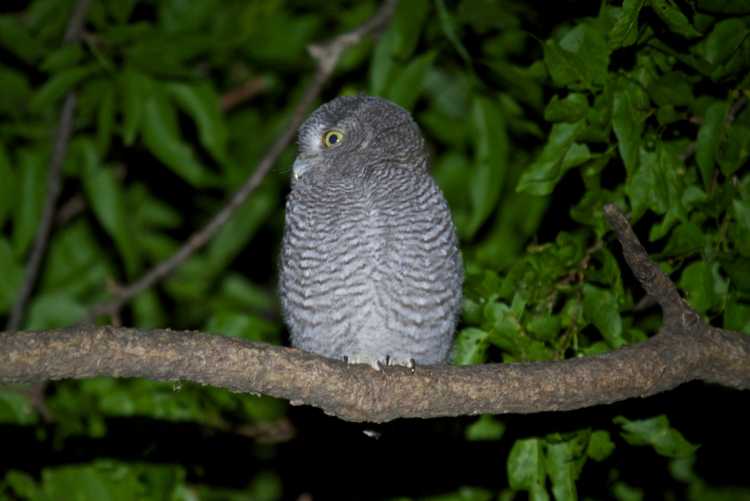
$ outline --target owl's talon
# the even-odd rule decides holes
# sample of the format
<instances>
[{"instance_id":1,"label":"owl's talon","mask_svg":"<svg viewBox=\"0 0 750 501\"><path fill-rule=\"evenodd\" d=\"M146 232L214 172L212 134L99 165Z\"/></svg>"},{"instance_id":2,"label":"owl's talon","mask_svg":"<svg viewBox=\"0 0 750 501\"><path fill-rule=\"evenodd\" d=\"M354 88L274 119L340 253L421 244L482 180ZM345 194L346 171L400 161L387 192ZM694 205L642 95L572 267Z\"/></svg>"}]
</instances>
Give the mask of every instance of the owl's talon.
<instances>
[{"instance_id":1,"label":"owl's talon","mask_svg":"<svg viewBox=\"0 0 750 501\"><path fill-rule=\"evenodd\" d=\"M346 363L350 365L359 364L363 364L368 365L374 369L379 371L382 370L380 360L371 358L365 355L352 355L350 356L344 356Z\"/></svg>"}]
</instances>

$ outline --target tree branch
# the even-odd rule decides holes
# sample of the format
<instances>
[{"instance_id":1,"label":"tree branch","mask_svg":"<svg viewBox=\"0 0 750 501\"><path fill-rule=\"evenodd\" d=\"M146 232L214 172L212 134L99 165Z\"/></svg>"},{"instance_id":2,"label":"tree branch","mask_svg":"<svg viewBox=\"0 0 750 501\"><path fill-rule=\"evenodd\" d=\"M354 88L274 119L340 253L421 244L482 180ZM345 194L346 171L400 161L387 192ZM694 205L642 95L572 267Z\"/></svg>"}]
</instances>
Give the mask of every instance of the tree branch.
<instances>
[{"instance_id":1,"label":"tree branch","mask_svg":"<svg viewBox=\"0 0 750 501\"><path fill-rule=\"evenodd\" d=\"M656 394L695 379L740 389L750 389L750 336L710 327L681 299L670 279L649 259L623 214L611 204L604 211L623 247L626 260L647 292L655 297L666 313L660 332L647 341L603 355L562 361L454 367L450 366L418 366L413 373L407 368L389 367L379 372L365 365L350 365L294 349L249 342L205 333L162 330L147 331L108 327L84 327L55 331L0 334L0 383L25 383L56 379L102 376L137 377L166 381L187 380L239 392L260 393L320 408L330 414L352 421L384 422L401 417L428 417L570 410Z\"/></svg>"},{"instance_id":2,"label":"tree branch","mask_svg":"<svg viewBox=\"0 0 750 501\"><path fill-rule=\"evenodd\" d=\"M269 87L269 82L267 78L261 77L254 77L244 82L238 86L229 90L221 96L221 110L225 113L237 107L241 104L246 102L265 90Z\"/></svg>"},{"instance_id":3,"label":"tree branch","mask_svg":"<svg viewBox=\"0 0 750 501\"><path fill-rule=\"evenodd\" d=\"M281 135L272 145L255 169L252 174L219 212L202 228L190 236L184 244L171 256L158 264L134 282L119 289L117 295L112 299L93 306L90 311L88 319L118 311L125 303L169 274L209 241L232 216L237 209L247 200L249 196L260 184L270 169L284 150L292 141L305 116L307 110L318 97L322 89L331 76L342 53L385 25L390 20L398 0L385 0L375 15L355 30L339 35L329 42L321 45L313 45L308 48L310 54L316 60L317 68L314 76L294 110L288 126Z\"/></svg>"},{"instance_id":4,"label":"tree branch","mask_svg":"<svg viewBox=\"0 0 750 501\"><path fill-rule=\"evenodd\" d=\"M65 97L55 135L53 150L47 177L47 194L42 213L41 221L37 230L32 250L25 271L24 280L6 326L6 330L13 332L19 328L29 299L36 282L45 253L54 218L54 214L61 189L61 171L63 162L65 158L73 127L73 120L76 104L76 98L75 91L69 91ZM73 11L64 36L64 43L71 43L80 39L84 20L90 4L90 0L79 0Z\"/></svg>"}]
</instances>

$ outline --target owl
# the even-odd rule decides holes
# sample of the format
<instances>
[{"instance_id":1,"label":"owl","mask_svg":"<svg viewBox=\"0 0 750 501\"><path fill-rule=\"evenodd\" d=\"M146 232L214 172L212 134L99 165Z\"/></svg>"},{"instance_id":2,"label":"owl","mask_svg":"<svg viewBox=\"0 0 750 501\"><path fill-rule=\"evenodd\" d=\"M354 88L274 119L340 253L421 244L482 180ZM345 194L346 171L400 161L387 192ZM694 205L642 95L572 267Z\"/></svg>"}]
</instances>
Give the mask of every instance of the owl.
<instances>
[{"instance_id":1,"label":"owl","mask_svg":"<svg viewBox=\"0 0 750 501\"><path fill-rule=\"evenodd\" d=\"M281 256L279 288L283 313L293 346L319 355L378 367L389 365L439 364L447 361L462 299L463 268L454 225L445 199L429 172L429 160L420 130L408 111L382 98L363 96L342 96L322 105L301 125L298 135L298 155L293 165L291 190L287 200Z\"/></svg>"}]
</instances>

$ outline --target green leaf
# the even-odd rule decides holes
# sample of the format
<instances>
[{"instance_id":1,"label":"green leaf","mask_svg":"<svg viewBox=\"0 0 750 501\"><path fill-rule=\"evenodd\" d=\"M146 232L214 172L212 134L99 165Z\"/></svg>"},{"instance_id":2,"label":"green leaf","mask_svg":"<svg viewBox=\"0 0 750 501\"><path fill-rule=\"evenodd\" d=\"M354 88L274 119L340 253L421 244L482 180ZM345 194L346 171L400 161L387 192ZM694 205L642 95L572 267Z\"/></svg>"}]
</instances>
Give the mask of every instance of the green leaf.
<instances>
[{"instance_id":1,"label":"green leaf","mask_svg":"<svg viewBox=\"0 0 750 501\"><path fill-rule=\"evenodd\" d=\"M451 360L454 365L473 365L485 363L487 356L486 354L488 346L488 332L477 328L469 327L460 331L455 338L452 351Z\"/></svg>"},{"instance_id":2,"label":"green leaf","mask_svg":"<svg viewBox=\"0 0 750 501\"><path fill-rule=\"evenodd\" d=\"M89 77L99 69L93 65L87 65L63 70L56 74L51 78L40 88L36 92L29 104L30 109L37 112L45 111L48 107L52 106L69 91L77 85L83 80Z\"/></svg>"},{"instance_id":3,"label":"green leaf","mask_svg":"<svg viewBox=\"0 0 750 501\"><path fill-rule=\"evenodd\" d=\"M538 158L524 171L515 190L535 195L546 195L552 192L555 186L565 172L563 161L580 133L585 129L586 122L582 120L574 123L558 123L553 126L547 142Z\"/></svg>"},{"instance_id":4,"label":"green leaf","mask_svg":"<svg viewBox=\"0 0 750 501\"><path fill-rule=\"evenodd\" d=\"M532 316L526 324L527 331L537 339L544 341L551 342L557 339L560 332L561 325L559 316L548 313Z\"/></svg>"},{"instance_id":5,"label":"green leaf","mask_svg":"<svg viewBox=\"0 0 750 501\"><path fill-rule=\"evenodd\" d=\"M563 440L555 440L550 438L546 439L545 456L545 468L552 484L552 491L556 501L577 501L578 497L575 482L585 461L585 453L589 438L588 430L575 433Z\"/></svg>"},{"instance_id":6,"label":"green leaf","mask_svg":"<svg viewBox=\"0 0 750 501\"><path fill-rule=\"evenodd\" d=\"M45 270L41 278L40 290L46 293L53 293L62 294L76 298L83 302L89 301L93 298L102 298L106 288L105 280L110 280L114 273L108 267L108 262L101 248L101 244L95 236L89 224L84 218L69 222L65 227L56 229L55 236L50 242Z\"/></svg>"},{"instance_id":7,"label":"green leaf","mask_svg":"<svg viewBox=\"0 0 750 501\"><path fill-rule=\"evenodd\" d=\"M506 427L504 423L498 420L494 416L488 415L483 415L466 428L465 436L467 441L491 441L500 440L505 433Z\"/></svg>"},{"instance_id":8,"label":"green leaf","mask_svg":"<svg viewBox=\"0 0 750 501\"><path fill-rule=\"evenodd\" d=\"M709 187L712 181L716 159L721 141L726 115L728 111L728 103L722 101L718 101L711 104L706 110L703 122L698 132L696 144L696 160L700 169L701 176L705 187Z\"/></svg>"},{"instance_id":9,"label":"green leaf","mask_svg":"<svg viewBox=\"0 0 750 501\"><path fill-rule=\"evenodd\" d=\"M557 43L551 40L546 42L544 46L544 60L551 78L556 85L561 87L580 88L594 90L602 87L607 80L609 60L609 49L607 45L606 36L598 26L592 23L584 22L572 29Z\"/></svg>"},{"instance_id":10,"label":"green leaf","mask_svg":"<svg viewBox=\"0 0 750 501\"><path fill-rule=\"evenodd\" d=\"M77 44L66 44L48 53L45 57L40 66L41 70L48 73L55 73L75 65L83 59L85 53L81 46Z\"/></svg>"},{"instance_id":11,"label":"green leaf","mask_svg":"<svg viewBox=\"0 0 750 501\"><path fill-rule=\"evenodd\" d=\"M645 122L648 115L648 97L642 87L629 79L621 78L614 93L613 99L612 126L618 141L618 150L628 172L634 173L637 165Z\"/></svg>"},{"instance_id":12,"label":"green leaf","mask_svg":"<svg viewBox=\"0 0 750 501\"><path fill-rule=\"evenodd\" d=\"M551 122L575 122L585 118L589 110L588 98L582 93L571 93L561 100L556 94L547 105L544 111L544 120Z\"/></svg>"},{"instance_id":13,"label":"green leaf","mask_svg":"<svg viewBox=\"0 0 750 501\"><path fill-rule=\"evenodd\" d=\"M735 18L731 18L717 22L712 31L706 38L704 48L704 58L710 63L716 65L720 65L728 61L738 50L747 37L750 31L745 21Z\"/></svg>"},{"instance_id":14,"label":"green leaf","mask_svg":"<svg viewBox=\"0 0 750 501\"><path fill-rule=\"evenodd\" d=\"M29 248L34 238L41 219L42 212L45 201L47 182L46 176L47 172L46 155L38 151L22 150L18 156L18 192L16 200L20 202L15 209L13 221L13 232L12 239L14 254L19 257L24 255Z\"/></svg>"},{"instance_id":15,"label":"green leaf","mask_svg":"<svg viewBox=\"0 0 750 501\"><path fill-rule=\"evenodd\" d=\"M192 84L178 83L167 84L167 89L177 102L180 107L190 115L197 125L201 143L213 156L217 161L222 162L226 159L226 145L228 137L228 131L220 109L220 98L209 84L205 83Z\"/></svg>"},{"instance_id":16,"label":"green leaf","mask_svg":"<svg viewBox=\"0 0 750 501\"><path fill-rule=\"evenodd\" d=\"M2 15L0 18L0 46L6 49L26 63L33 63L36 59L40 57L44 50L42 41L32 35L26 27L25 23L21 23L16 15Z\"/></svg>"},{"instance_id":17,"label":"green leaf","mask_svg":"<svg viewBox=\"0 0 750 501\"><path fill-rule=\"evenodd\" d=\"M265 342L274 341L279 329L278 325L256 316L229 311L222 311L212 315L206 326L206 332L213 332L232 337L239 337L251 341L263 341Z\"/></svg>"},{"instance_id":18,"label":"green leaf","mask_svg":"<svg viewBox=\"0 0 750 501\"><path fill-rule=\"evenodd\" d=\"M686 292L686 299L695 310L699 313L705 313L717 303L718 299L716 292L716 284L714 283L713 266L711 263L704 261L697 261L687 266L682 272L679 284L680 288Z\"/></svg>"},{"instance_id":19,"label":"green leaf","mask_svg":"<svg viewBox=\"0 0 750 501\"><path fill-rule=\"evenodd\" d=\"M110 14L119 24L123 24L127 22L139 0L121 0L117 2L107 2L106 7Z\"/></svg>"},{"instance_id":20,"label":"green leaf","mask_svg":"<svg viewBox=\"0 0 750 501\"><path fill-rule=\"evenodd\" d=\"M404 68L397 73L386 93L386 97L408 110L413 109L414 105L421 94L424 88L425 79L431 67L437 53L430 51L416 58L412 61Z\"/></svg>"},{"instance_id":21,"label":"green leaf","mask_svg":"<svg viewBox=\"0 0 750 501\"><path fill-rule=\"evenodd\" d=\"M738 226L746 232L750 233L750 200L740 200L736 199L732 201L732 206L734 213L735 219L736 219Z\"/></svg>"},{"instance_id":22,"label":"green leaf","mask_svg":"<svg viewBox=\"0 0 750 501\"><path fill-rule=\"evenodd\" d=\"M414 51L418 43L421 31L430 9L429 0L411 0L404 2L399 2L394 15L392 23L394 33L393 54L403 60L409 58Z\"/></svg>"},{"instance_id":23,"label":"green leaf","mask_svg":"<svg viewBox=\"0 0 750 501\"><path fill-rule=\"evenodd\" d=\"M97 149L101 155L106 155L110 145L114 127L115 115L116 93L115 87L112 83L108 82L100 100L97 116Z\"/></svg>"},{"instance_id":24,"label":"green leaf","mask_svg":"<svg viewBox=\"0 0 750 501\"><path fill-rule=\"evenodd\" d=\"M470 180L469 189L472 210L470 218L463 234L465 238L471 238L491 214L496 206L501 193L508 166L509 142L505 121L502 113L495 102L483 97L476 97L472 103L471 120L471 128L473 133L475 154L476 170Z\"/></svg>"},{"instance_id":25,"label":"green leaf","mask_svg":"<svg viewBox=\"0 0 750 501\"><path fill-rule=\"evenodd\" d=\"M524 300L519 300L521 293L515 293L512 307L504 303L490 302L485 305L483 313L484 319L483 325L489 332L489 342L503 350L503 358L505 362L516 361L547 360L553 356L553 352L543 342L533 339L524 333L521 323L521 318L523 314L522 308L525 304Z\"/></svg>"},{"instance_id":26,"label":"green leaf","mask_svg":"<svg viewBox=\"0 0 750 501\"><path fill-rule=\"evenodd\" d=\"M16 389L0 389L0 423L15 425L30 425L37 423L37 415L34 410L30 395L20 387Z\"/></svg>"},{"instance_id":27,"label":"green leaf","mask_svg":"<svg viewBox=\"0 0 750 501\"><path fill-rule=\"evenodd\" d=\"M638 220L646 210L650 209L656 213L665 215L664 220L660 226L654 226L650 238L654 239L662 237L676 221L686 218L681 199L682 186L680 177L678 173L681 168L681 162L674 152L669 150L663 142L657 142L655 151L649 151L641 147L639 158L639 165L636 171L626 182L625 190L631 201L633 220Z\"/></svg>"},{"instance_id":28,"label":"green leaf","mask_svg":"<svg viewBox=\"0 0 750 501\"><path fill-rule=\"evenodd\" d=\"M686 80L684 73L674 71L665 73L651 83L648 88L650 96L655 103L660 106L664 106L668 105L675 106L688 106L693 102L692 84Z\"/></svg>"},{"instance_id":29,"label":"green leaf","mask_svg":"<svg viewBox=\"0 0 750 501\"><path fill-rule=\"evenodd\" d=\"M726 177L730 177L744 165L750 158L750 124L741 123L739 117L730 127L727 134L726 140L721 143L718 156L719 163L722 174Z\"/></svg>"},{"instance_id":30,"label":"green leaf","mask_svg":"<svg viewBox=\"0 0 750 501\"><path fill-rule=\"evenodd\" d=\"M26 473L14 470L10 470L5 477L5 481L9 487L18 496L22 499L36 500L40 498L39 489L32 476ZM3 485L0 482L0 487Z\"/></svg>"},{"instance_id":31,"label":"green leaf","mask_svg":"<svg viewBox=\"0 0 750 501\"><path fill-rule=\"evenodd\" d=\"M81 140L80 146L83 168L83 180L84 190L98 220L113 239L124 261L129 276L133 275L138 269L138 257L133 233L129 224L129 215L119 181L115 177L112 169L101 164L96 148L91 140Z\"/></svg>"},{"instance_id":32,"label":"green leaf","mask_svg":"<svg viewBox=\"0 0 750 501\"><path fill-rule=\"evenodd\" d=\"M542 440L538 438L518 439L514 444L508 457L507 464L507 471L509 483L512 489L529 491L542 489L540 490L544 491L544 481L545 477L544 462L542 447ZM546 496L541 499L547 499Z\"/></svg>"},{"instance_id":33,"label":"green leaf","mask_svg":"<svg viewBox=\"0 0 750 501\"><path fill-rule=\"evenodd\" d=\"M583 85L588 79L588 70L585 61L581 58L564 50L555 42L551 40L545 43L544 48L544 59L547 70L555 85L562 87Z\"/></svg>"},{"instance_id":34,"label":"green leaf","mask_svg":"<svg viewBox=\"0 0 750 501\"><path fill-rule=\"evenodd\" d=\"M175 228L182 224L182 215L177 210L158 198L146 191L144 187L137 185L127 192L127 205L136 209L133 213L133 219L137 225L149 228Z\"/></svg>"},{"instance_id":35,"label":"green leaf","mask_svg":"<svg viewBox=\"0 0 750 501\"><path fill-rule=\"evenodd\" d=\"M562 162L561 169L562 172L566 172L572 168L580 166L592 159L592 155L587 144L573 143L568 151L565 155Z\"/></svg>"},{"instance_id":36,"label":"green leaf","mask_svg":"<svg viewBox=\"0 0 750 501\"><path fill-rule=\"evenodd\" d=\"M24 73L0 66L0 114L7 114L13 117L19 117L26 111L26 107L30 98L31 92L27 79Z\"/></svg>"},{"instance_id":37,"label":"green leaf","mask_svg":"<svg viewBox=\"0 0 750 501\"><path fill-rule=\"evenodd\" d=\"M612 487L612 492L616 501L644 501L644 493L642 489L631 486L621 481L617 481Z\"/></svg>"},{"instance_id":38,"label":"green leaf","mask_svg":"<svg viewBox=\"0 0 750 501\"><path fill-rule=\"evenodd\" d=\"M750 14L750 0L697 0L697 8L705 12L720 14L734 14L743 15Z\"/></svg>"},{"instance_id":39,"label":"green leaf","mask_svg":"<svg viewBox=\"0 0 750 501\"><path fill-rule=\"evenodd\" d=\"M181 137L178 129L176 112L172 104L162 91L157 89L146 99L142 127L143 139L148 149L161 161L187 182L196 187L206 187L215 183L214 177L197 159L191 147Z\"/></svg>"},{"instance_id":40,"label":"green leaf","mask_svg":"<svg viewBox=\"0 0 750 501\"><path fill-rule=\"evenodd\" d=\"M443 0L435 0L435 4L438 12L438 17L442 31L451 43L457 52L468 66L471 64L471 59L468 52L461 42L460 38L456 32L455 21L452 15L447 9Z\"/></svg>"},{"instance_id":41,"label":"green leaf","mask_svg":"<svg viewBox=\"0 0 750 501\"><path fill-rule=\"evenodd\" d=\"M272 311L277 305L277 300L276 291L270 291L266 287L252 283L245 277L239 274L234 273L229 275L222 281L221 288L221 296L228 304L237 309L246 311L253 310L261 312L268 311Z\"/></svg>"},{"instance_id":42,"label":"green leaf","mask_svg":"<svg viewBox=\"0 0 750 501\"><path fill-rule=\"evenodd\" d=\"M601 462L611 455L614 450L615 446L611 439L608 431L602 430L597 430L591 433L586 453L590 457L596 461Z\"/></svg>"},{"instance_id":43,"label":"green leaf","mask_svg":"<svg viewBox=\"0 0 750 501\"><path fill-rule=\"evenodd\" d=\"M66 327L73 325L81 321L87 315L87 308L77 300L66 293L62 292L60 293L52 293L37 295L30 303L28 319L24 329L33 330L42 330Z\"/></svg>"},{"instance_id":44,"label":"green leaf","mask_svg":"<svg viewBox=\"0 0 750 501\"><path fill-rule=\"evenodd\" d=\"M746 333L744 334L750 334L750 305L746 305L739 302L736 298L732 298L728 303L724 312L723 325L725 329Z\"/></svg>"},{"instance_id":45,"label":"green leaf","mask_svg":"<svg viewBox=\"0 0 750 501\"><path fill-rule=\"evenodd\" d=\"M165 313L165 306L154 288L143 291L132 300L132 308L134 321L134 325L138 325L142 329L155 328L165 325L169 322Z\"/></svg>"},{"instance_id":46,"label":"green leaf","mask_svg":"<svg viewBox=\"0 0 750 501\"><path fill-rule=\"evenodd\" d=\"M445 116L448 120L453 120L453 126L459 125L455 120L465 118L472 96L472 84L468 74L456 71L447 71L438 67L432 67L425 80L425 89L431 100L433 105L430 110ZM438 136L441 138L452 135L452 129Z\"/></svg>"},{"instance_id":47,"label":"green leaf","mask_svg":"<svg viewBox=\"0 0 750 501\"><path fill-rule=\"evenodd\" d=\"M153 83L147 76L140 72L131 68L127 67L121 74L118 82L123 99L122 107L124 117L123 134L123 140L126 145L131 145L133 144L140 129L143 121L145 106L146 102L152 94Z\"/></svg>"},{"instance_id":48,"label":"green leaf","mask_svg":"<svg viewBox=\"0 0 750 501\"><path fill-rule=\"evenodd\" d=\"M638 17L641 10L647 0L624 0L623 4L616 21L614 25L611 29L608 36L609 48L612 50L632 45L636 42L638 35Z\"/></svg>"},{"instance_id":49,"label":"green leaf","mask_svg":"<svg viewBox=\"0 0 750 501\"><path fill-rule=\"evenodd\" d=\"M701 36L701 33L696 30L687 18L673 2L672 0L649 0L649 4L656 13L665 23L671 31L686 38L695 38Z\"/></svg>"},{"instance_id":50,"label":"green leaf","mask_svg":"<svg viewBox=\"0 0 750 501\"><path fill-rule=\"evenodd\" d=\"M15 205L16 195L17 190L15 173L11 166L11 162L2 143L0 143L0 178L2 181L0 184L0 228L1 230L6 219L10 214L12 209Z\"/></svg>"},{"instance_id":51,"label":"green leaf","mask_svg":"<svg viewBox=\"0 0 750 501\"><path fill-rule=\"evenodd\" d=\"M21 263L16 261L10 245L4 237L0 236L0 274L3 278L0 282L0 313L9 312L15 302L23 280L24 274L24 268Z\"/></svg>"},{"instance_id":52,"label":"green leaf","mask_svg":"<svg viewBox=\"0 0 750 501\"><path fill-rule=\"evenodd\" d=\"M389 29L380 37L374 51L370 66L369 90L371 95L384 96L396 67L393 55L395 51L395 44L397 35L393 29Z\"/></svg>"},{"instance_id":53,"label":"green leaf","mask_svg":"<svg viewBox=\"0 0 750 501\"><path fill-rule=\"evenodd\" d=\"M622 436L630 445L651 445L658 454L672 458L680 458L689 457L697 450L698 446L689 443L680 432L670 427L668 419L664 414L653 418L631 421L622 416L615 417L613 421L622 427Z\"/></svg>"},{"instance_id":54,"label":"green leaf","mask_svg":"<svg viewBox=\"0 0 750 501\"><path fill-rule=\"evenodd\" d=\"M262 223L266 222L277 205L277 197L269 190L259 190L237 209L236 213L221 229L211 241L208 247L207 255L211 270L217 273L223 270L234 257L245 248Z\"/></svg>"},{"instance_id":55,"label":"green leaf","mask_svg":"<svg viewBox=\"0 0 750 501\"><path fill-rule=\"evenodd\" d=\"M141 498L142 488L135 474L127 469L98 467L89 465L75 465L44 469L42 475L43 490L48 499L70 499L70 494L75 493L75 501L123 501Z\"/></svg>"},{"instance_id":56,"label":"green leaf","mask_svg":"<svg viewBox=\"0 0 750 501\"><path fill-rule=\"evenodd\" d=\"M313 42L313 38L324 30L322 17L313 15L290 15L278 8L283 4L275 4L275 9L279 11L277 15L267 17L265 21L259 23L257 18L250 22L256 26L255 32L251 38L245 41L247 45L246 49L253 59L257 59L267 65L276 65L283 62L289 65L298 64L299 60L304 57L306 47ZM263 8L264 4L255 4L257 9L269 11ZM211 45L216 42L207 39L204 43ZM196 10L191 2L189 10ZM220 9L219 2L213 10ZM196 37L192 33L187 36Z\"/></svg>"},{"instance_id":57,"label":"green leaf","mask_svg":"<svg viewBox=\"0 0 750 501\"><path fill-rule=\"evenodd\" d=\"M702 251L704 247L706 239L706 234L700 227L690 222L685 222L678 225L672 232L669 241L663 251L664 254L670 256L683 256Z\"/></svg>"},{"instance_id":58,"label":"green leaf","mask_svg":"<svg viewBox=\"0 0 750 501\"><path fill-rule=\"evenodd\" d=\"M619 312L619 307L617 299L613 293L608 290L602 289L589 284L584 284L584 314L587 320L595 325L611 348L616 349L621 347L627 343L623 336L622 319Z\"/></svg>"}]
</instances>

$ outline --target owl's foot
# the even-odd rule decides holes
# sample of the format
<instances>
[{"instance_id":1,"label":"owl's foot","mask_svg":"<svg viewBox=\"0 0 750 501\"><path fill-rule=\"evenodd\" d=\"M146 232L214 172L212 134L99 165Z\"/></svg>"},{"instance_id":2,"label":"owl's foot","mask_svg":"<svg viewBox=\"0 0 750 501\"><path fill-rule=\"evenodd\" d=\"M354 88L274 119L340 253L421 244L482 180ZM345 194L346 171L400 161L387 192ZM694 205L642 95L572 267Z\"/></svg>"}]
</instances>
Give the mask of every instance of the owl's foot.
<instances>
[{"instance_id":1,"label":"owl's foot","mask_svg":"<svg viewBox=\"0 0 750 501\"><path fill-rule=\"evenodd\" d=\"M364 364L368 365L374 369L380 371L383 366L383 361L377 358L371 356L367 354L354 354L352 355L344 356L344 361L348 364Z\"/></svg>"},{"instance_id":2,"label":"owl's foot","mask_svg":"<svg viewBox=\"0 0 750 501\"><path fill-rule=\"evenodd\" d=\"M376 370L380 371L389 366L401 366L409 368L413 372L415 371L416 363L413 358L404 358L392 357L388 354L383 360L366 354L356 354L349 356L345 356L344 361L349 364L367 364Z\"/></svg>"},{"instance_id":3,"label":"owl's foot","mask_svg":"<svg viewBox=\"0 0 750 501\"><path fill-rule=\"evenodd\" d=\"M413 373L416 367L416 362L414 358L393 358L389 356L387 359L387 365L392 366L400 366L409 368Z\"/></svg>"}]
</instances>

